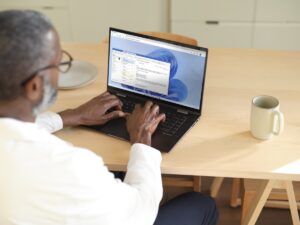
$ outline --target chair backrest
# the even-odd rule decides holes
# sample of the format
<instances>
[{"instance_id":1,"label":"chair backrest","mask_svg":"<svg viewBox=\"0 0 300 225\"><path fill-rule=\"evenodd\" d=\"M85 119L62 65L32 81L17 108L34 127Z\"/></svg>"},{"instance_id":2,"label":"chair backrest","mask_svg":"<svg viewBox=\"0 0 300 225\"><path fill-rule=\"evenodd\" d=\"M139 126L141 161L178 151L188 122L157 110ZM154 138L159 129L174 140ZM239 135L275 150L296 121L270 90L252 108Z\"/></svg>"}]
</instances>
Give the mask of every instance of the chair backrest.
<instances>
[{"instance_id":1,"label":"chair backrest","mask_svg":"<svg viewBox=\"0 0 300 225\"><path fill-rule=\"evenodd\" d=\"M158 32L146 31L144 32L140 32L140 34L143 34L155 37L162 38L167 40L174 41L186 44L197 46L198 44L197 40L193 38L176 34L172 33L164 32ZM105 37L102 41L102 43L108 43L108 37Z\"/></svg>"}]
</instances>

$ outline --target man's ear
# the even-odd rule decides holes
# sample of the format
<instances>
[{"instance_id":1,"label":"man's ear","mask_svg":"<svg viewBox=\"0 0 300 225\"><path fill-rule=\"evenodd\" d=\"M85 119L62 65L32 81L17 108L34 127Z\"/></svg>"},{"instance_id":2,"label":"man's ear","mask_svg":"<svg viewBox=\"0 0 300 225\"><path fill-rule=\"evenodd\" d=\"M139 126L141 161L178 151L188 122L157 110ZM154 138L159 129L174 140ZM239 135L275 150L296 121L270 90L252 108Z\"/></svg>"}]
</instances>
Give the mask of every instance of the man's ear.
<instances>
[{"instance_id":1,"label":"man's ear","mask_svg":"<svg viewBox=\"0 0 300 225\"><path fill-rule=\"evenodd\" d=\"M25 84L24 89L25 93L24 93L26 98L35 105L36 104L38 104L41 100L43 96L43 78L40 76L36 75Z\"/></svg>"}]
</instances>

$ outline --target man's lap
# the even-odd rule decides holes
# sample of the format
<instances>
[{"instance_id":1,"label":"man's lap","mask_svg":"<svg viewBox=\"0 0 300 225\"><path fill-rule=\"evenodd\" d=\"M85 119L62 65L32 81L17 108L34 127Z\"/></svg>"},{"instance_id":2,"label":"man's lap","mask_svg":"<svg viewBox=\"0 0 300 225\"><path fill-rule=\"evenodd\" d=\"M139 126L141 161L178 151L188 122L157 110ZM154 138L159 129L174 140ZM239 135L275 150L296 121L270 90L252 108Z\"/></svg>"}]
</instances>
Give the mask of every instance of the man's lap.
<instances>
[{"instance_id":1,"label":"man's lap","mask_svg":"<svg viewBox=\"0 0 300 225\"><path fill-rule=\"evenodd\" d=\"M218 221L218 211L215 204L214 200L210 197L198 192L189 192L178 196L175 198L168 201L159 208L158 214L156 219L154 225L216 225ZM123 180L125 175L125 172L114 172L116 178Z\"/></svg>"},{"instance_id":2,"label":"man's lap","mask_svg":"<svg viewBox=\"0 0 300 225\"><path fill-rule=\"evenodd\" d=\"M218 218L218 211L216 207L215 203L213 199L200 193L196 192L188 192L177 197L167 202L163 205L160 208L156 219L154 225L213 225L217 224Z\"/></svg>"}]
</instances>

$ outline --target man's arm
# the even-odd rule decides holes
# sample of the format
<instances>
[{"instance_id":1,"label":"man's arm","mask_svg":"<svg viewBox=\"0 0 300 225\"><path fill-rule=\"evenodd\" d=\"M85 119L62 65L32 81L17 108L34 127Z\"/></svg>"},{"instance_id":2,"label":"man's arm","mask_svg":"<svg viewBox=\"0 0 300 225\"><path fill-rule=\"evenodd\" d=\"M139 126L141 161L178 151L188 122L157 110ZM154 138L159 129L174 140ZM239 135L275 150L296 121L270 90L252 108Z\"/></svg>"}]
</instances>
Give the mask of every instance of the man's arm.
<instances>
[{"instance_id":1,"label":"man's arm","mask_svg":"<svg viewBox=\"0 0 300 225\"><path fill-rule=\"evenodd\" d=\"M85 164L82 160L86 157L78 156L80 162L85 165L77 165L73 168L83 168L87 170L84 174L84 183L92 189L84 193L93 203L92 211L87 211L90 217L95 218L99 217L99 224L109 224L152 225L156 217L158 210L160 201L162 197L162 186L160 166L161 160L161 153L157 150L149 146L151 143L151 136L160 122L165 120L165 114L159 114L159 107L148 101L144 106L137 105L132 114L127 116L127 127L132 144L129 160L127 167L127 172L123 183L116 179L114 179L113 174L109 173L102 162L97 162L95 157L89 159ZM86 176L89 174L94 174L94 176ZM105 204L105 209L102 208Z\"/></svg>"},{"instance_id":2,"label":"man's arm","mask_svg":"<svg viewBox=\"0 0 300 225\"><path fill-rule=\"evenodd\" d=\"M63 121L60 115L56 113L52 112L46 112L39 114L36 118L35 124L36 122L37 126L48 131L49 133L53 133L63 128Z\"/></svg>"},{"instance_id":3,"label":"man's arm","mask_svg":"<svg viewBox=\"0 0 300 225\"><path fill-rule=\"evenodd\" d=\"M115 96L106 92L81 105L74 109L68 109L58 113L49 112L45 112L37 116L36 120L36 124L40 127L45 129L51 133L53 133L67 126L90 125L98 125L103 124L115 118L127 116L122 110L121 112L122 104L119 99ZM112 108L116 108L113 112L107 113L107 111Z\"/></svg>"},{"instance_id":4,"label":"man's arm","mask_svg":"<svg viewBox=\"0 0 300 225\"><path fill-rule=\"evenodd\" d=\"M113 174L109 172L103 161L93 153L87 150L78 148L72 152L72 162L64 166L73 172L66 177L67 181L62 183L67 186L60 185L58 189L62 190L61 196L65 195L69 198L62 198L71 203L71 207L75 210L69 210L76 213L72 214L73 220L83 224L107 224L111 225L115 224L132 225L152 225L156 217L162 195L162 186L160 166L161 160L161 153L157 150L149 146L142 144L135 144L131 146L130 157L127 168L127 173L124 182L114 178Z\"/></svg>"},{"instance_id":5,"label":"man's arm","mask_svg":"<svg viewBox=\"0 0 300 225\"><path fill-rule=\"evenodd\" d=\"M159 123L165 121L165 114L159 114L159 106L150 102L146 102L144 106L136 105L134 110L131 115L127 116L127 129L129 133L131 143L133 144L127 168L127 172L125 177L124 182L131 186L134 191L135 202L129 205L133 219L132 224L152 224L156 217L160 201L162 197L162 184L160 167L161 159L161 153L157 150L150 147L152 136L156 129Z\"/></svg>"}]
</instances>

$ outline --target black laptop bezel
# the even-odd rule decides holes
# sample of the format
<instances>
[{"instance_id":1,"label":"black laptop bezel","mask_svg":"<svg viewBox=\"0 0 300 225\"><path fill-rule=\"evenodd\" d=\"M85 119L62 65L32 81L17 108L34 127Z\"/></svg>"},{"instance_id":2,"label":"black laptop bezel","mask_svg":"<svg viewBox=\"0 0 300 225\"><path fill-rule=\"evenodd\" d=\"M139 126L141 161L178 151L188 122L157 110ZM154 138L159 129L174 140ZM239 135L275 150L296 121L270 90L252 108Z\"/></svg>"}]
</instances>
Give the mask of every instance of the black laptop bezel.
<instances>
[{"instance_id":1,"label":"black laptop bezel","mask_svg":"<svg viewBox=\"0 0 300 225\"><path fill-rule=\"evenodd\" d=\"M125 95L132 96L134 95L144 99L149 99L153 100L159 104L166 104L171 106L175 108L198 114L200 116L202 112L203 99L204 95L204 91L206 76L206 72L208 56L208 49L203 47L195 46L173 41L147 35L133 32L111 27L109 28L108 53L108 57L107 78L107 90L110 92L119 92L124 94ZM204 66L202 88L200 102L199 104L200 108L198 109L193 108L186 106L181 105L171 102L158 99L154 97L152 98L146 95L141 94L134 92L127 91L122 89L110 86L109 85L109 80L110 56L110 52L111 32L113 31L120 32L122 33L140 37L145 38L152 40L162 41L163 42L181 46L185 47L206 52L206 58Z\"/></svg>"}]
</instances>

